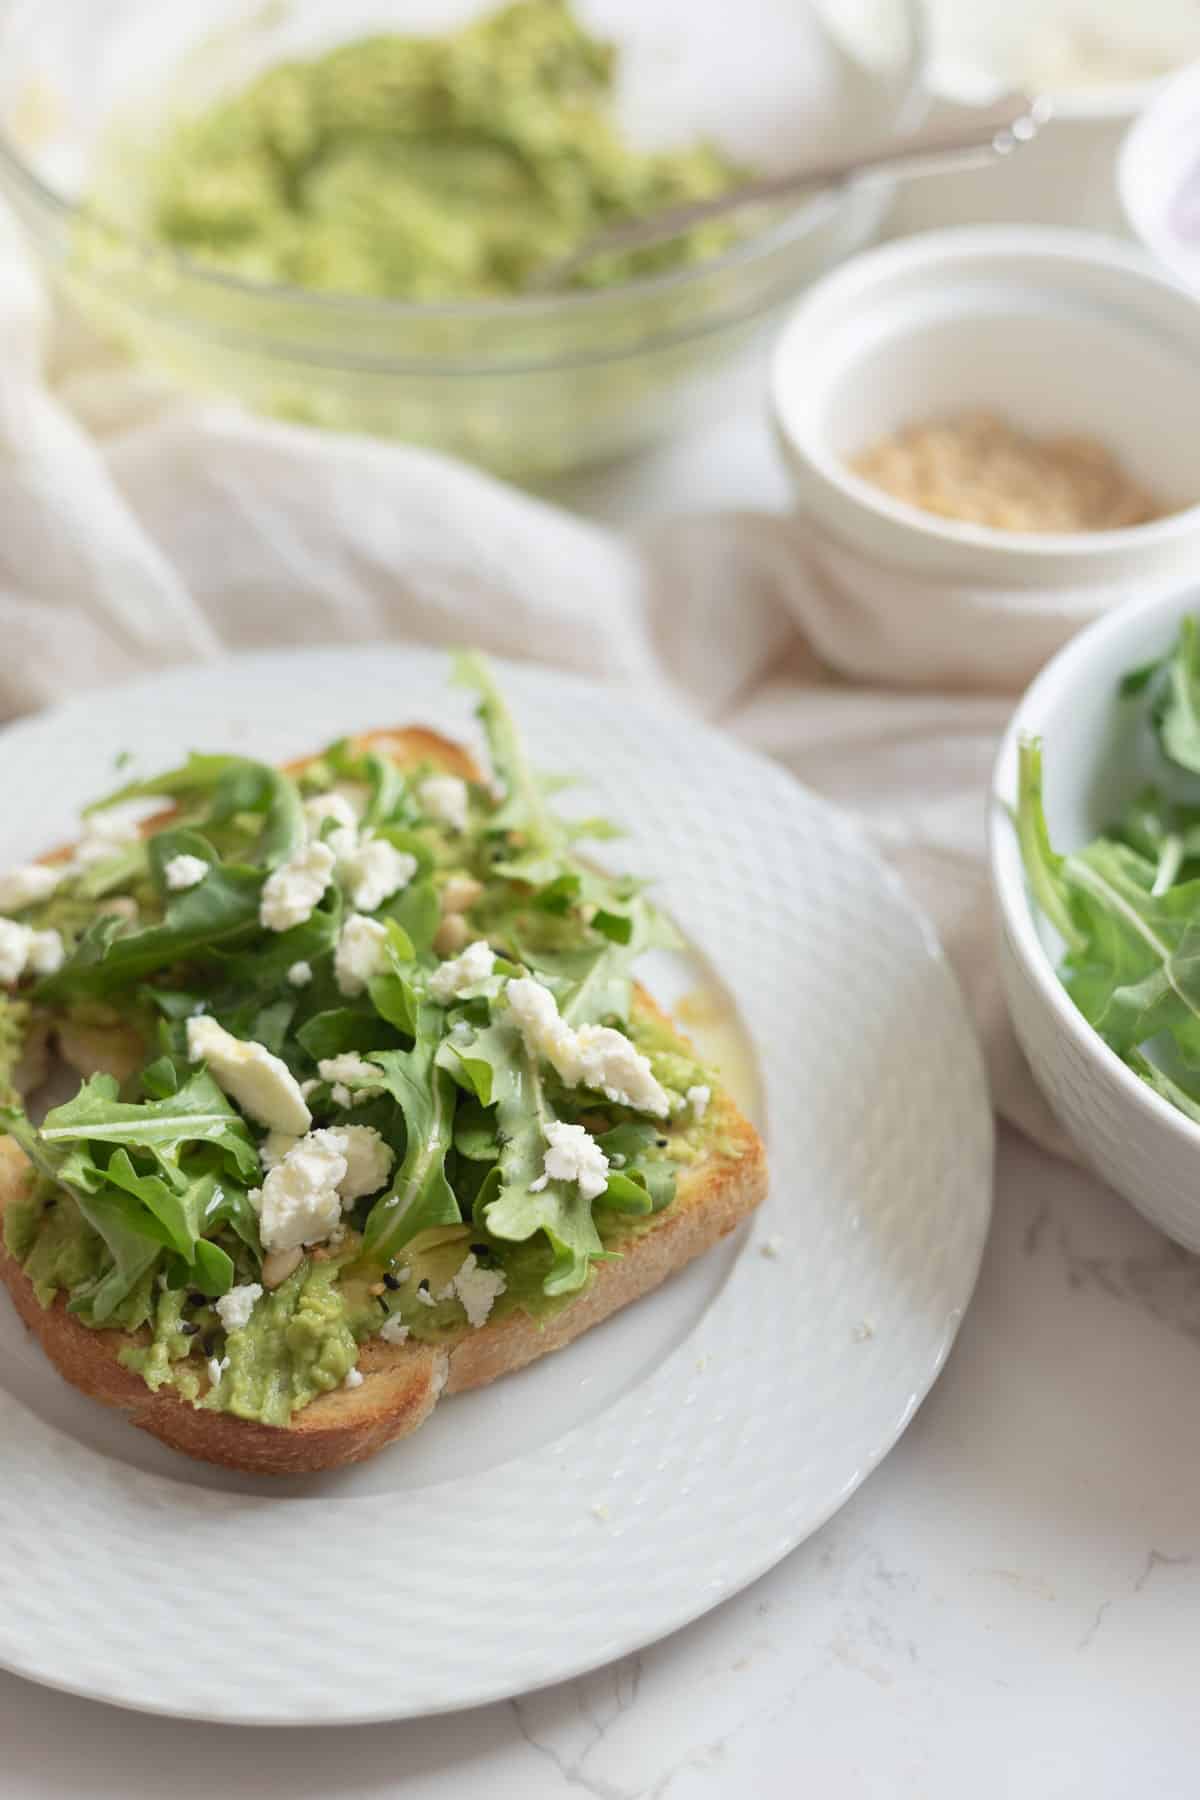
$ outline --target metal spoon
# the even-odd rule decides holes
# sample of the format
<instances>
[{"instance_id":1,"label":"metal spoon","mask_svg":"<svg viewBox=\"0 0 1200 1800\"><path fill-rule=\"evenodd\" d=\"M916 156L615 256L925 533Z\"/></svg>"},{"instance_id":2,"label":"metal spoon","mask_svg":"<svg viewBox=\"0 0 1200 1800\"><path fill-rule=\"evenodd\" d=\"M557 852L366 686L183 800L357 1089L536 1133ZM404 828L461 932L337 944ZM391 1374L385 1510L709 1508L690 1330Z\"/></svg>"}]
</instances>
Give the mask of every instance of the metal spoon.
<instances>
[{"instance_id":1,"label":"metal spoon","mask_svg":"<svg viewBox=\"0 0 1200 1800\"><path fill-rule=\"evenodd\" d=\"M679 205L596 233L570 254L552 261L537 273L530 285L535 290L555 289L595 257L667 241L701 222L723 217L751 205L812 197L814 192L861 179L898 172L923 175L974 162L985 163L1006 156L1033 139L1052 112L1048 100L1013 91L960 119L897 136L805 168L756 178L724 194Z\"/></svg>"}]
</instances>

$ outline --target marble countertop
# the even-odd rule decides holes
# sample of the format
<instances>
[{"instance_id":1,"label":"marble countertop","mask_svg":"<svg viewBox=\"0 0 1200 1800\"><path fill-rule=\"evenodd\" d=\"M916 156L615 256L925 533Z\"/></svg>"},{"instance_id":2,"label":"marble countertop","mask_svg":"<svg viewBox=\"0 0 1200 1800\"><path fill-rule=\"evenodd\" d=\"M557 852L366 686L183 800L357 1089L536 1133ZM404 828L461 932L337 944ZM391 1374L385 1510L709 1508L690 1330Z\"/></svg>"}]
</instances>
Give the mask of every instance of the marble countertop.
<instances>
[{"instance_id":1,"label":"marble countertop","mask_svg":"<svg viewBox=\"0 0 1200 1800\"><path fill-rule=\"evenodd\" d=\"M0 1797L4 1800L284 1796L294 1800L555 1800L594 1795L595 1800L792 1800L799 1793L842 1800L1047 1800L1086 1793L1098 1800L1194 1795L1200 1723L1194 1695L1195 1623L1200 1605L1200 1433L1193 1435L1200 1354L1200 1262L1170 1245L1095 1181L1002 1133L994 1224L977 1295L944 1375L892 1456L828 1526L757 1584L682 1633L586 1678L512 1702L441 1719L355 1730L248 1731L141 1718L0 1676ZM762 371L745 371L742 407L713 430L638 462L577 479L551 494L598 518L634 524L682 507L782 504L785 492L758 406Z\"/></svg>"}]
</instances>

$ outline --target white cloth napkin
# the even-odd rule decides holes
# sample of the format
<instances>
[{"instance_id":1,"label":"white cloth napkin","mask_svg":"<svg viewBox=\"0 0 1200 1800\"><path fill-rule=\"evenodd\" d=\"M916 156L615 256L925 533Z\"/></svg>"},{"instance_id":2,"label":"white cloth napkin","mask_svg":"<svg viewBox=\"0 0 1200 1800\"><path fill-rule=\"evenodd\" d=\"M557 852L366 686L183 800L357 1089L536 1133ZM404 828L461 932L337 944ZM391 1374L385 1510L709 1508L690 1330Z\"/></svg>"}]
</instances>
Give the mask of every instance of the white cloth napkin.
<instances>
[{"instance_id":1,"label":"white cloth napkin","mask_svg":"<svg viewBox=\"0 0 1200 1800\"><path fill-rule=\"evenodd\" d=\"M972 691L966 669L955 692L936 650L903 663L904 688L881 682L882 641L921 644L922 591L889 587L880 608L881 573L852 563L791 516L743 513L686 517L624 539L435 454L251 418L233 408L173 395L49 313L14 245L0 251L0 678L0 719L141 670L259 645L400 639L436 644L470 641L494 652L576 669L646 692L667 691L856 815L935 920L981 1029L999 1111L1051 1148L1065 1148L1009 1034L996 978L984 857L984 796L992 755L1013 694ZM1025 679L1087 606L1058 621L1009 614L1008 678ZM972 597L992 627L1005 597Z\"/></svg>"}]
</instances>

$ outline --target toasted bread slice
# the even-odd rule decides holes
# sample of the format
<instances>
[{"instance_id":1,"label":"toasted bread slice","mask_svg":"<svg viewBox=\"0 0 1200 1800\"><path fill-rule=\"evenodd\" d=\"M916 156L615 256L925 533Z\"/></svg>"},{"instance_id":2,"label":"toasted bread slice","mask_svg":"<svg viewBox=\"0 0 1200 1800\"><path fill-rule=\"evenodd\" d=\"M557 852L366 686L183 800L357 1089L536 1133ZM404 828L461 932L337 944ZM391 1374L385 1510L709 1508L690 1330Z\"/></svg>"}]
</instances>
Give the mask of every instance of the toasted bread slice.
<instances>
[{"instance_id":1,"label":"toasted bread slice","mask_svg":"<svg viewBox=\"0 0 1200 1800\"><path fill-rule=\"evenodd\" d=\"M119 1360L122 1349L147 1343L149 1334L90 1329L68 1312L62 1294L44 1309L23 1269L0 1242L0 1274L22 1319L62 1375L82 1392L122 1412L132 1424L197 1459L252 1473L287 1475L326 1470L366 1459L423 1424L440 1396L480 1387L557 1349L651 1290L732 1231L759 1204L766 1191L766 1156L758 1134L723 1090L710 1103L716 1129L711 1151L680 1174L675 1201L659 1215L625 1224L607 1246L622 1255L599 1263L585 1292L543 1323L517 1310L433 1347L411 1339L398 1347L368 1339L359 1352L362 1385L321 1395L282 1428L198 1408L168 1387L155 1393ZM360 739L407 765L431 759L448 772L478 779L478 768L465 749L430 731L407 729L366 733ZM123 1033L96 1032L59 1044L84 1074L119 1061L123 1073L132 1049ZM14 1142L0 1139L0 1214L25 1195L31 1170ZM639 987L634 1010L664 1018L649 995ZM151 830L166 822L166 813L148 824Z\"/></svg>"}]
</instances>

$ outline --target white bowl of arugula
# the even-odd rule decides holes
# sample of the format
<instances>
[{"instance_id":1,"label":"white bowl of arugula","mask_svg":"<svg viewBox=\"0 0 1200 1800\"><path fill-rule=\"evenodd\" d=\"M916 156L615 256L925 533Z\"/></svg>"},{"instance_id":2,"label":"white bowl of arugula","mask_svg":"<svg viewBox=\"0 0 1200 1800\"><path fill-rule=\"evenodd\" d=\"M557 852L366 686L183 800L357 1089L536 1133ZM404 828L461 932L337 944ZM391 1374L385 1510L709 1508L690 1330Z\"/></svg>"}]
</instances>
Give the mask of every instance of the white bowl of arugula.
<instances>
[{"instance_id":1,"label":"white bowl of arugula","mask_svg":"<svg viewBox=\"0 0 1200 1800\"><path fill-rule=\"evenodd\" d=\"M1200 593L1192 590L1119 611L1084 632L1052 661L1028 691L1009 728L996 766L991 823L991 866L1001 925L1001 969L1015 1031L1043 1091L1084 1158L1151 1221L1187 1248L1200 1251Z\"/></svg>"}]
</instances>

